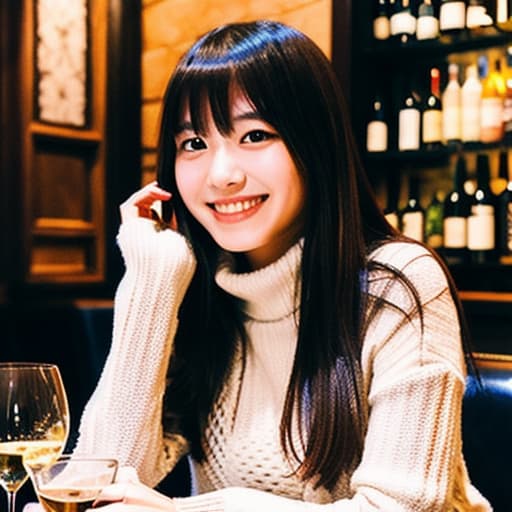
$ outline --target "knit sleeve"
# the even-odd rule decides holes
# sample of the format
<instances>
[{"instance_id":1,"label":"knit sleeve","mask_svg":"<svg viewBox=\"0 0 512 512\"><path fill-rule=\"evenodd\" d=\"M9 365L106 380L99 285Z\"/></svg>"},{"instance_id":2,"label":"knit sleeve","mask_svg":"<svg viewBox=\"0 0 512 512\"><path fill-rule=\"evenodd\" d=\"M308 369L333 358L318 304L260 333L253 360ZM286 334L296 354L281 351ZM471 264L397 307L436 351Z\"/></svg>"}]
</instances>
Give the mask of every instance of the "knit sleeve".
<instances>
[{"instance_id":1,"label":"knit sleeve","mask_svg":"<svg viewBox=\"0 0 512 512\"><path fill-rule=\"evenodd\" d=\"M443 510L483 512L492 510L490 505L469 482L462 455L461 436L461 407L464 388L464 361L455 305L449 291L444 273L434 258L423 248L409 244L398 244L388 249L394 253L380 256L391 258L418 292L423 311L423 324L410 293L400 283L389 286L379 276L370 284L372 293L387 292L389 301L372 320L364 342L362 363L366 381L365 387L368 399L369 421L362 458L351 479L352 495L334 502L323 504L294 500L251 489L229 488L193 497L175 500L177 512L255 512L263 510L278 510L282 512L365 512L388 511L399 512ZM395 306L402 306L408 315L399 312Z\"/></svg>"},{"instance_id":2,"label":"knit sleeve","mask_svg":"<svg viewBox=\"0 0 512 512\"><path fill-rule=\"evenodd\" d=\"M141 481L152 487L167 474L186 448L186 442L179 436L164 437L161 420L167 370L177 323L177 312L195 270L195 259L191 249L183 236L171 230L157 231L153 222L146 219L138 218L129 220L121 226L117 239L127 268L115 294L113 335L110 351L97 386L83 411L75 453L117 458L121 464L136 467Z\"/></svg>"}]
</instances>

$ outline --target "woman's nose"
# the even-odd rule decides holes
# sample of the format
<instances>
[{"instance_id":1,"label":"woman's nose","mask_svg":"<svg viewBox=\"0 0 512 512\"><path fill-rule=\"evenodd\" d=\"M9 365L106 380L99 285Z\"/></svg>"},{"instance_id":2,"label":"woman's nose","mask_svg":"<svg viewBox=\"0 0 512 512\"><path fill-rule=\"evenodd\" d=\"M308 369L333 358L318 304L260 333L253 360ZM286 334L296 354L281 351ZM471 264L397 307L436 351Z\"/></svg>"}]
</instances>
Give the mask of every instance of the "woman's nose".
<instances>
[{"instance_id":1,"label":"woman's nose","mask_svg":"<svg viewBox=\"0 0 512 512\"><path fill-rule=\"evenodd\" d=\"M226 149L220 149L215 152L211 161L210 168L208 173L207 182L209 186L220 189L236 189L244 186L246 177L241 165L235 157Z\"/></svg>"}]
</instances>

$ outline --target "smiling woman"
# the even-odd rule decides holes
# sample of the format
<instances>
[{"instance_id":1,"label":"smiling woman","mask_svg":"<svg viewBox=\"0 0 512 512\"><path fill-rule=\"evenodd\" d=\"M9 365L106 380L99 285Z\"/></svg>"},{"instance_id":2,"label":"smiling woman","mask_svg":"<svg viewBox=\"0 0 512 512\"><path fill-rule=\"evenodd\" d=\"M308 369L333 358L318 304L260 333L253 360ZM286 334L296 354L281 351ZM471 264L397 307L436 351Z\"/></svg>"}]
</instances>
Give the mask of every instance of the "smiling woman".
<instances>
[{"instance_id":1,"label":"smiling woman","mask_svg":"<svg viewBox=\"0 0 512 512\"><path fill-rule=\"evenodd\" d=\"M127 269L117 293L112 347L98 386L83 414L76 451L114 457L137 468L142 482L104 490L105 512L138 510L255 512L267 509L283 512L320 511L487 511L491 506L470 483L461 450L460 416L465 377L465 322L450 275L438 257L426 247L399 234L386 222L370 191L350 130L345 102L329 61L312 41L299 31L273 21L223 25L202 37L181 59L166 89L159 146L158 181L138 190L121 206L122 222L118 239ZM193 496L168 500L150 489L167 475L187 455L193 472ZM162 222L153 219L152 206L162 200Z\"/></svg>"}]
</instances>

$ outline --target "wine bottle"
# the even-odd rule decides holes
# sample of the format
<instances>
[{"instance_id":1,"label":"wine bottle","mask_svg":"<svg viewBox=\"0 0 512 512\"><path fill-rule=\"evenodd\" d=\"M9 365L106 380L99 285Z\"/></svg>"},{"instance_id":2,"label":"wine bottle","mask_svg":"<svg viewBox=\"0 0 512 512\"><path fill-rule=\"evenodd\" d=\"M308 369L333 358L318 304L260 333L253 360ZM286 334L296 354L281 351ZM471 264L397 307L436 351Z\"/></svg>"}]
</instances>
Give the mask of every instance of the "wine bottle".
<instances>
[{"instance_id":1,"label":"wine bottle","mask_svg":"<svg viewBox=\"0 0 512 512\"><path fill-rule=\"evenodd\" d=\"M410 89L405 93L398 112L398 149L401 151L414 150L418 150L420 146L420 125L421 121L420 102L419 98L416 92Z\"/></svg>"},{"instance_id":2,"label":"wine bottle","mask_svg":"<svg viewBox=\"0 0 512 512\"><path fill-rule=\"evenodd\" d=\"M512 255L512 181L509 175L508 152L504 150L500 152L500 160L499 173L501 178L507 180L507 184L497 198L497 217L496 221L497 227L497 243L499 255L506 257Z\"/></svg>"},{"instance_id":3,"label":"wine bottle","mask_svg":"<svg viewBox=\"0 0 512 512\"><path fill-rule=\"evenodd\" d=\"M477 154L477 188L471 200L470 213L468 219L468 248L471 259L474 263L485 263L491 261L495 258L495 251L496 247L495 242L495 200L489 187L490 172L489 169L489 158L487 154Z\"/></svg>"},{"instance_id":4,"label":"wine bottle","mask_svg":"<svg viewBox=\"0 0 512 512\"><path fill-rule=\"evenodd\" d=\"M374 7L373 30L373 35L376 40L387 40L390 36L390 22L388 8L388 0L374 0Z\"/></svg>"},{"instance_id":5,"label":"wine bottle","mask_svg":"<svg viewBox=\"0 0 512 512\"><path fill-rule=\"evenodd\" d=\"M390 22L390 34L393 39L403 44L408 42L414 38L416 33L416 17L412 14L410 0L397 0L391 5Z\"/></svg>"},{"instance_id":6,"label":"wine bottle","mask_svg":"<svg viewBox=\"0 0 512 512\"><path fill-rule=\"evenodd\" d=\"M401 212L401 227L402 233L410 238L423 242L424 238L425 213L419 201L419 180L415 177L409 177L409 192L407 204Z\"/></svg>"},{"instance_id":7,"label":"wine bottle","mask_svg":"<svg viewBox=\"0 0 512 512\"><path fill-rule=\"evenodd\" d=\"M440 249L443 245L443 219L444 211L443 204L440 198L440 192L436 190L433 194L431 201L425 211L425 242L431 247L435 249Z\"/></svg>"},{"instance_id":8,"label":"wine bottle","mask_svg":"<svg viewBox=\"0 0 512 512\"><path fill-rule=\"evenodd\" d=\"M461 32L465 28L466 20L466 6L464 0L442 0L440 7L439 18L440 32L443 34L449 34Z\"/></svg>"},{"instance_id":9,"label":"wine bottle","mask_svg":"<svg viewBox=\"0 0 512 512\"><path fill-rule=\"evenodd\" d=\"M372 102L371 116L367 126L366 148L368 152L377 152L386 151L388 148L388 126L383 105L383 102L380 94L376 94Z\"/></svg>"},{"instance_id":10,"label":"wine bottle","mask_svg":"<svg viewBox=\"0 0 512 512\"><path fill-rule=\"evenodd\" d=\"M455 62L448 65L448 82L442 94L442 114L443 140L448 144L461 141L461 113L462 91L459 82L459 67Z\"/></svg>"},{"instance_id":11,"label":"wine bottle","mask_svg":"<svg viewBox=\"0 0 512 512\"><path fill-rule=\"evenodd\" d=\"M499 153L498 168L498 173L496 177L491 177L490 182L490 187L491 191L495 196L499 196L505 189L508 183L509 179L508 154L506 150L502 149Z\"/></svg>"},{"instance_id":12,"label":"wine bottle","mask_svg":"<svg viewBox=\"0 0 512 512\"><path fill-rule=\"evenodd\" d=\"M426 99L422 115L422 144L423 148L429 150L438 149L442 144L443 133L442 114L442 105L440 97L440 73L438 68L432 68L430 72L430 92Z\"/></svg>"},{"instance_id":13,"label":"wine bottle","mask_svg":"<svg viewBox=\"0 0 512 512\"><path fill-rule=\"evenodd\" d=\"M484 143L490 143L502 141L504 134L504 101L506 90L505 82L501 70L501 63L500 59L495 59L494 64L494 68L485 75L482 85L480 141ZM482 70L486 69L487 58L484 56L480 56Z\"/></svg>"},{"instance_id":14,"label":"wine bottle","mask_svg":"<svg viewBox=\"0 0 512 512\"><path fill-rule=\"evenodd\" d=\"M439 21L434 12L434 7L432 4L432 0L424 0L418 8L418 15L416 31L416 36L417 40L436 39L439 35Z\"/></svg>"},{"instance_id":15,"label":"wine bottle","mask_svg":"<svg viewBox=\"0 0 512 512\"><path fill-rule=\"evenodd\" d=\"M480 139L480 123L481 107L482 85L478 77L478 71L476 65L473 64L466 67L466 78L462 86L461 95L461 136L463 142L478 142Z\"/></svg>"},{"instance_id":16,"label":"wine bottle","mask_svg":"<svg viewBox=\"0 0 512 512\"><path fill-rule=\"evenodd\" d=\"M446 260L450 264L458 264L467 261L468 254L467 245L467 219L469 215L470 207L470 198L463 187L467 179L467 167L466 160L463 154L460 154L457 159L453 182L453 188L447 195L444 202L443 235L443 254Z\"/></svg>"}]
</instances>

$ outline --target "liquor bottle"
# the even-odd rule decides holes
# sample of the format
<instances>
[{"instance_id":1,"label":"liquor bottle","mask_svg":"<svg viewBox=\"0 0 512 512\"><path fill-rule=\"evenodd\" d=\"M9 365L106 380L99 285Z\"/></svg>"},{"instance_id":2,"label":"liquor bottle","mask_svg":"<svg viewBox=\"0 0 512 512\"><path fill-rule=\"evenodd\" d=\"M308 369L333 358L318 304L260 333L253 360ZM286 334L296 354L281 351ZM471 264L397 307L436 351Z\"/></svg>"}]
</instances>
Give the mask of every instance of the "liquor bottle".
<instances>
[{"instance_id":1,"label":"liquor bottle","mask_svg":"<svg viewBox=\"0 0 512 512\"><path fill-rule=\"evenodd\" d=\"M443 135L442 112L442 106L440 96L440 73L438 68L432 68L430 72L430 93L426 99L422 115L422 144L423 148L429 150L438 149L442 144Z\"/></svg>"},{"instance_id":2,"label":"liquor bottle","mask_svg":"<svg viewBox=\"0 0 512 512\"><path fill-rule=\"evenodd\" d=\"M512 31L512 0L496 0L496 26L501 30L509 32Z\"/></svg>"},{"instance_id":3,"label":"liquor bottle","mask_svg":"<svg viewBox=\"0 0 512 512\"><path fill-rule=\"evenodd\" d=\"M416 17L412 14L410 0L397 0L391 5L390 20L390 34L393 39L403 44L408 42L414 38L416 33Z\"/></svg>"},{"instance_id":4,"label":"liquor bottle","mask_svg":"<svg viewBox=\"0 0 512 512\"><path fill-rule=\"evenodd\" d=\"M439 191L434 191L430 204L427 207L425 211L425 242L431 247L435 249L440 249L443 245L443 218L444 212L443 203L441 200Z\"/></svg>"},{"instance_id":5,"label":"liquor bottle","mask_svg":"<svg viewBox=\"0 0 512 512\"><path fill-rule=\"evenodd\" d=\"M421 121L420 102L416 92L410 88L405 94L399 108L398 117L398 149L401 151L414 150L418 150L420 146L420 125Z\"/></svg>"},{"instance_id":6,"label":"liquor bottle","mask_svg":"<svg viewBox=\"0 0 512 512\"><path fill-rule=\"evenodd\" d=\"M506 64L505 93L503 113L504 127L504 141L507 146L512 145L512 46L508 46L506 53Z\"/></svg>"},{"instance_id":7,"label":"liquor bottle","mask_svg":"<svg viewBox=\"0 0 512 512\"><path fill-rule=\"evenodd\" d=\"M436 39L439 35L439 21L434 12L434 7L432 4L432 0L423 0L418 9L418 15L416 31L416 36L417 40Z\"/></svg>"},{"instance_id":8,"label":"liquor bottle","mask_svg":"<svg viewBox=\"0 0 512 512\"><path fill-rule=\"evenodd\" d=\"M468 248L472 262L477 263L484 263L495 260L495 251L496 247L495 240L495 199L489 187L489 181L490 175L488 154L477 154L477 188L471 200L470 213L468 219Z\"/></svg>"},{"instance_id":9,"label":"liquor bottle","mask_svg":"<svg viewBox=\"0 0 512 512\"><path fill-rule=\"evenodd\" d=\"M386 151L388 148L388 126L385 115L382 98L380 94L376 94L372 102L371 116L367 126L366 148L368 152L375 152Z\"/></svg>"},{"instance_id":10,"label":"liquor bottle","mask_svg":"<svg viewBox=\"0 0 512 512\"><path fill-rule=\"evenodd\" d=\"M508 256L512 255L512 181L509 176L508 154L507 151L500 151L500 160L499 173L501 177L507 179L507 184L497 198L497 217L496 221L497 227L497 245L500 256Z\"/></svg>"},{"instance_id":11,"label":"liquor bottle","mask_svg":"<svg viewBox=\"0 0 512 512\"><path fill-rule=\"evenodd\" d=\"M461 140L461 111L462 91L458 80L459 74L459 67L455 62L448 65L448 82L442 94L442 112L443 140L449 144Z\"/></svg>"},{"instance_id":12,"label":"liquor bottle","mask_svg":"<svg viewBox=\"0 0 512 512\"><path fill-rule=\"evenodd\" d=\"M480 139L480 125L481 107L482 85L478 77L478 71L476 65L473 64L466 67L466 78L462 86L461 95L461 137L463 142L478 142Z\"/></svg>"},{"instance_id":13,"label":"liquor bottle","mask_svg":"<svg viewBox=\"0 0 512 512\"><path fill-rule=\"evenodd\" d=\"M376 40L387 40L390 36L390 22L388 8L388 0L374 0L374 7L373 30L373 35Z\"/></svg>"},{"instance_id":14,"label":"liquor bottle","mask_svg":"<svg viewBox=\"0 0 512 512\"><path fill-rule=\"evenodd\" d=\"M508 153L505 149L501 149L499 153L499 157L498 172L497 176L490 179L490 187L491 191L495 196L499 196L505 189L509 181Z\"/></svg>"},{"instance_id":15,"label":"liquor bottle","mask_svg":"<svg viewBox=\"0 0 512 512\"><path fill-rule=\"evenodd\" d=\"M440 32L443 34L448 34L461 32L465 28L466 20L466 6L464 0L441 0L439 15Z\"/></svg>"},{"instance_id":16,"label":"liquor bottle","mask_svg":"<svg viewBox=\"0 0 512 512\"><path fill-rule=\"evenodd\" d=\"M467 169L466 160L463 154L460 154L457 159L453 182L453 188L447 195L444 202L443 237L443 254L448 264L456 264L465 262L468 256L467 243L467 221L470 209L470 198L463 187L467 179Z\"/></svg>"},{"instance_id":17,"label":"liquor bottle","mask_svg":"<svg viewBox=\"0 0 512 512\"><path fill-rule=\"evenodd\" d=\"M409 192L407 204L401 212L401 230L404 235L416 240L423 242L424 238L425 213L419 201L419 180L415 177L409 177Z\"/></svg>"},{"instance_id":18,"label":"liquor bottle","mask_svg":"<svg viewBox=\"0 0 512 512\"><path fill-rule=\"evenodd\" d=\"M480 141L486 143L498 142L502 140L504 135L504 103L506 88L504 78L501 72L501 63L500 59L495 59L494 64L494 68L487 74L482 83L481 115L480 134ZM488 59L484 56L480 56L483 71Z\"/></svg>"}]
</instances>

